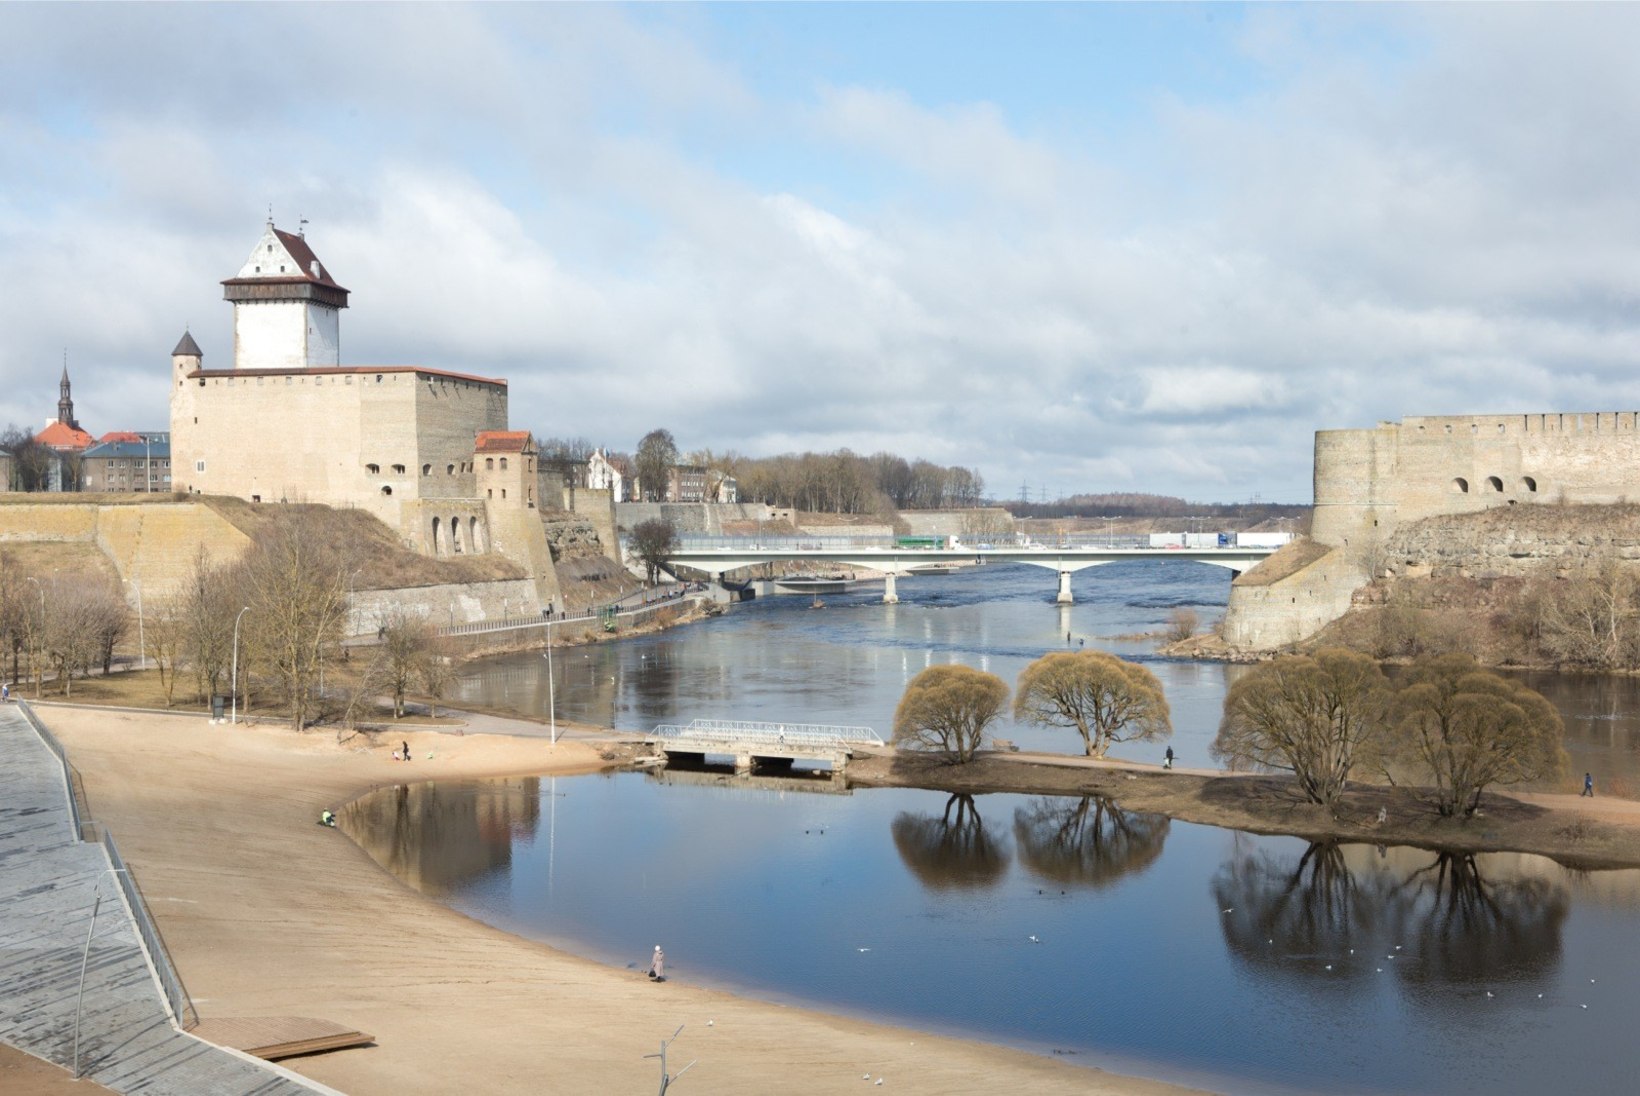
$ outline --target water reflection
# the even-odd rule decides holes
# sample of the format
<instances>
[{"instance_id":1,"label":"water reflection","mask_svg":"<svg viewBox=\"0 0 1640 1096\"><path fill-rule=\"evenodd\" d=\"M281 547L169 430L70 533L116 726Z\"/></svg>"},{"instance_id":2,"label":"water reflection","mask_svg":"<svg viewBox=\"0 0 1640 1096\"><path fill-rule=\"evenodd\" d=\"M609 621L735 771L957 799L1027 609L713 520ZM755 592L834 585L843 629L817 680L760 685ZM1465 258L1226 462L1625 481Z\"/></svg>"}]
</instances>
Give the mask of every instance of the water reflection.
<instances>
[{"instance_id":1,"label":"water reflection","mask_svg":"<svg viewBox=\"0 0 1640 1096\"><path fill-rule=\"evenodd\" d=\"M1295 856L1238 838L1236 853L1226 860L1211 885L1227 947L1240 962L1284 977L1341 979L1350 974L1391 972L1406 986L1494 985L1553 977L1561 954L1561 928L1570 907L1569 891L1560 868L1556 877L1526 868L1519 860L1456 852L1312 842Z\"/></svg>"},{"instance_id":2,"label":"water reflection","mask_svg":"<svg viewBox=\"0 0 1640 1096\"><path fill-rule=\"evenodd\" d=\"M893 840L902 861L923 884L934 889L993 886L1002 879L1010 864L1010 855L986 830L972 795L951 794L941 815L905 812L896 815L891 825Z\"/></svg>"},{"instance_id":3,"label":"water reflection","mask_svg":"<svg viewBox=\"0 0 1640 1096\"><path fill-rule=\"evenodd\" d=\"M1122 810L1104 798L1086 795L1078 799L1045 796L1034 799L1014 812L1014 833L1022 864L1040 879L1060 885L1104 887L1131 873L1142 871L1160 857L1171 824L1167 816Z\"/></svg>"},{"instance_id":4,"label":"water reflection","mask_svg":"<svg viewBox=\"0 0 1640 1096\"><path fill-rule=\"evenodd\" d=\"M533 777L477 783L425 783L385 789L344 806L339 817L340 827L382 866L420 891L437 895L511 865L514 842L533 840L541 818L540 778Z\"/></svg>"}]
</instances>

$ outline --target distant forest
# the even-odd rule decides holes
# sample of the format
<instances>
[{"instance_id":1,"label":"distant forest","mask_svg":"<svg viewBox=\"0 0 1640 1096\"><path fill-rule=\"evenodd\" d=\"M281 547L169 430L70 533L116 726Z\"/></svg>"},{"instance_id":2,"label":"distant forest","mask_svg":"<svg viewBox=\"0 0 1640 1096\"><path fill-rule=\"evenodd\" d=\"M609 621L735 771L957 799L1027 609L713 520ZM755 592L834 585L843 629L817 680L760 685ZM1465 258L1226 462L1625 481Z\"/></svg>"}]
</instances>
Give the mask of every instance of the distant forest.
<instances>
[{"instance_id":1,"label":"distant forest","mask_svg":"<svg viewBox=\"0 0 1640 1096\"><path fill-rule=\"evenodd\" d=\"M1307 505L1270 503L1259 501L1235 503L1211 503L1191 502L1178 497L1126 492L1075 495L1052 502L1038 503L1004 501L998 502L1017 518L1116 517L1237 517L1256 522L1281 518L1296 518L1307 514L1311 508Z\"/></svg>"},{"instance_id":2,"label":"distant forest","mask_svg":"<svg viewBox=\"0 0 1640 1096\"><path fill-rule=\"evenodd\" d=\"M788 454L764 458L724 457L737 481L741 500L758 501L814 512L873 514L905 509L969 508L983 505L984 479L976 469L944 467L922 459L910 460L886 452L864 457L844 449L829 453Z\"/></svg>"}]
</instances>

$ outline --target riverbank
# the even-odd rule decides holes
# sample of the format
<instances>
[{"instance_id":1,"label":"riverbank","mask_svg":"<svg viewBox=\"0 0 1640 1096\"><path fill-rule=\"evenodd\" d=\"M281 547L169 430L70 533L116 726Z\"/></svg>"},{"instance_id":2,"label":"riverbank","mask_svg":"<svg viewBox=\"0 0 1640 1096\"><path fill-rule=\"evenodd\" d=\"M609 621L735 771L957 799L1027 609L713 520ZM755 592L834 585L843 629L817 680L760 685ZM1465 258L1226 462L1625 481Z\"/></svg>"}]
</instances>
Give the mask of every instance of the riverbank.
<instances>
[{"instance_id":1,"label":"riverbank","mask_svg":"<svg viewBox=\"0 0 1640 1096\"><path fill-rule=\"evenodd\" d=\"M1546 855L1569 865L1593 868L1640 866L1640 801L1542 793L1486 793L1479 816L1466 819L1442 818L1416 790L1375 785L1355 785L1344 796L1335 814L1302 799L1290 778L1195 769L1165 770L1152 766L1055 754L987 753L964 765L951 765L939 756L885 750L856 758L847 769L850 782L858 786L912 787L971 794L1002 793L1103 796L1129 810L1161 814L1184 821L1275 835L1291 835L1317 841L1369 842L1479 852L1511 851Z\"/></svg>"},{"instance_id":2,"label":"riverbank","mask_svg":"<svg viewBox=\"0 0 1640 1096\"><path fill-rule=\"evenodd\" d=\"M937 1094L1009 1091L1147 1096L1188 1091L1165 1083L1122 1077L1015 1050L759 1002L673 980L657 987L639 975L583 960L472 921L401 885L341 833L314 825L317 816L377 787L412 780L598 771L610 764L598 742L395 729L372 745L358 739L343 744L328 730L299 735L277 725L222 727L189 717L46 707L40 715L64 742L84 780L92 814L113 828L202 1017L304 1015L328 1018L375 1035L376 1046L291 1060L287 1067L356 1096L477 1090L493 1093L646 1091L657 1083L657 1062L643 1059L684 1024L671 1052L672 1071L698 1059L686 1082L704 1093L751 1094L788 1086L815 1093L858 1092L867 1073L898 1092ZM390 759L391 747L407 739L417 760L408 766Z\"/></svg>"}]
</instances>

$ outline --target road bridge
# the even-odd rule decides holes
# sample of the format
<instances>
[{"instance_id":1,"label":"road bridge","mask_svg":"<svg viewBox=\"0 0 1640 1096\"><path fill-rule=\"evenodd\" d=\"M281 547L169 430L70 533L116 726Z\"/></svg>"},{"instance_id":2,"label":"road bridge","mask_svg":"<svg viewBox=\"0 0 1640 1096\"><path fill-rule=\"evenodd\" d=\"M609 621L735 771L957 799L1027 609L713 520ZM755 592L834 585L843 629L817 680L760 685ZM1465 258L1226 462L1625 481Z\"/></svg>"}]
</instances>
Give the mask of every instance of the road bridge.
<instances>
[{"instance_id":1,"label":"road bridge","mask_svg":"<svg viewBox=\"0 0 1640 1096\"><path fill-rule=\"evenodd\" d=\"M828 762L834 771L842 771L858 746L884 746L883 740L871 728L842 726L698 719L687 725L660 725L655 728L647 743L670 758L703 764L707 754L733 756L737 772L790 769L796 760Z\"/></svg>"},{"instance_id":2,"label":"road bridge","mask_svg":"<svg viewBox=\"0 0 1640 1096\"><path fill-rule=\"evenodd\" d=\"M896 578L932 565L1018 563L1056 571L1059 577L1058 604L1072 604L1070 574L1083 569L1126 560L1201 562L1223 567L1238 575L1278 550L1271 546L1153 547L1130 542L1122 545L1073 542L1057 544L950 544L939 546L894 544L890 538L863 538L852 543L844 538L784 538L780 539L716 538L685 539L667 556L667 563L705 572L721 583L725 573L766 563L815 562L882 572L885 576L884 603L897 603Z\"/></svg>"}]
</instances>

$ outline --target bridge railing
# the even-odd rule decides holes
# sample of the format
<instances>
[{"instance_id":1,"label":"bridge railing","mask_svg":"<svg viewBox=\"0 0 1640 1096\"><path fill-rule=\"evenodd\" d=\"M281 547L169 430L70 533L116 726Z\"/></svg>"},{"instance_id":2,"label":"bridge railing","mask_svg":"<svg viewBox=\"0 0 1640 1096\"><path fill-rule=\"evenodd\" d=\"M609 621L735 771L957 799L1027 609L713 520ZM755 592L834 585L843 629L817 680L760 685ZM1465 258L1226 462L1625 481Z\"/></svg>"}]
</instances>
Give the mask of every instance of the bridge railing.
<instances>
[{"instance_id":1,"label":"bridge railing","mask_svg":"<svg viewBox=\"0 0 1640 1096\"><path fill-rule=\"evenodd\" d=\"M789 724L747 721L697 719L686 725L658 725L652 734L653 739L682 742L689 745L732 744L801 747L833 748L844 745L884 745L882 738L870 727L831 725Z\"/></svg>"}]
</instances>

